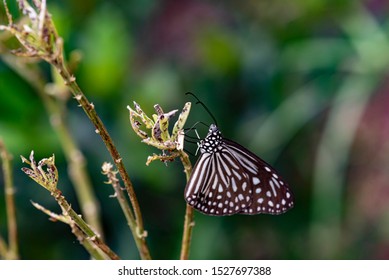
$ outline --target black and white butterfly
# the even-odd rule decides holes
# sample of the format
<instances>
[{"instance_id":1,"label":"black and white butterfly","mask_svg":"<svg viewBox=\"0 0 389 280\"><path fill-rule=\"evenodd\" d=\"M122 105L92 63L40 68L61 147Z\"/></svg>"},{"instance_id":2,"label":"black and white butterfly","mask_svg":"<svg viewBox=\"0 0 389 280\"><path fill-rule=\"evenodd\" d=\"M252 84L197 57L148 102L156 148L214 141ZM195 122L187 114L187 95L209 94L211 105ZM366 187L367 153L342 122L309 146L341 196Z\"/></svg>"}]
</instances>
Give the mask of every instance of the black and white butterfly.
<instances>
[{"instance_id":1,"label":"black and white butterfly","mask_svg":"<svg viewBox=\"0 0 389 280\"><path fill-rule=\"evenodd\" d=\"M192 173L185 189L185 199L190 206L203 213L209 215L220 216L238 214L246 214L250 215L263 213L268 214L281 214L291 209L294 205L294 197L288 185L272 167L264 161L238 143L223 138L217 126L212 124L206 137L197 144L201 154L192 171Z\"/></svg>"}]
</instances>

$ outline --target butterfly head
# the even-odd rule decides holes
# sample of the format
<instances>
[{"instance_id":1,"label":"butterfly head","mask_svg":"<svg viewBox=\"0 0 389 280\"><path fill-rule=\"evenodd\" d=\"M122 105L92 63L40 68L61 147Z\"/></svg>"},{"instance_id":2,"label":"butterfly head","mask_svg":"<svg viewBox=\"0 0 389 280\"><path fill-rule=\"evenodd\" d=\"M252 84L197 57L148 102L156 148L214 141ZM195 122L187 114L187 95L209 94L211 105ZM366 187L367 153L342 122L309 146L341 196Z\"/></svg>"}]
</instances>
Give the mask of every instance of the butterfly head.
<instances>
[{"instance_id":1,"label":"butterfly head","mask_svg":"<svg viewBox=\"0 0 389 280\"><path fill-rule=\"evenodd\" d=\"M199 142L199 146L201 154L202 153L214 153L218 151L221 148L222 140L221 132L215 124L211 124L207 135L204 139Z\"/></svg>"}]
</instances>

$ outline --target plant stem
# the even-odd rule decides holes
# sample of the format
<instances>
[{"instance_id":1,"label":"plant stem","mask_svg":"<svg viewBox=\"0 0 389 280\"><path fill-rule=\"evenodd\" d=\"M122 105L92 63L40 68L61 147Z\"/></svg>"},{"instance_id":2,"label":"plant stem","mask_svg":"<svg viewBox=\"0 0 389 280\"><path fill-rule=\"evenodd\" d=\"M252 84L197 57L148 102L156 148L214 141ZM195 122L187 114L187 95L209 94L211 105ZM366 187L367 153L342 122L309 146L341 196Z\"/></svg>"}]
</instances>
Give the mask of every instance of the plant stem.
<instances>
[{"instance_id":1,"label":"plant stem","mask_svg":"<svg viewBox=\"0 0 389 280\"><path fill-rule=\"evenodd\" d=\"M184 226L182 242L181 248L180 259L183 260L187 260L189 257L191 241L192 233L194 225L195 225L194 220L194 213L193 208L188 205L186 207L186 211L184 221ZM192 169L192 167L188 156L185 152L181 151L180 159L184 167L184 173L185 171L187 181L189 180Z\"/></svg>"},{"instance_id":2,"label":"plant stem","mask_svg":"<svg viewBox=\"0 0 389 280\"><path fill-rule=\"evenodd\" d=\"M71 223L70 226L72 228L72 232L77 238L82 245L88 252L93 259L98 260L105 260L109 259L109 256L108 256L101 251L99 247L96 246L90 239L86 238L85 239L85 235L75 224Z\"/></svg>"},{"instance_id":3,"label":"plant stem","mask_svg":"<svg viewBox=\"0 0 389 280\"><path fill-rule=\"evenodd\" d=\"M71 219L88 238L111 259L118 260L119 258L103 241L90 227L71 207L62 194L60 190L56 189L52 193L52 195L56 200L61 207L63 212L64 216L69 216Z\"/></svg>"},{"instance_id":4,"label":"plant stem","mask_svg":"<svg viewBox=\"0 0 389 280\"><path fill-rule=\"evenodd\" d=\"M53 212L45 208L39 204L34 202L31 202L33 206L47 215L54 221L60 221L71 226L72 232L77 238L80 243L88 252L93 259L98 260L104 260L110 258L96 246L77 225L69 216L60 215Z\"/></svg>"},{"instance_id":5,"label":"plant stem","mask_svg":"<svg viewBox=\"0 0 389 280\"><path fill-rule=\"evenodd\" d=\"M112 186L115 192L115 195L124 214L128 224L132 232L136 232L136 221L134 217L130 207L123 193L123 191L120 185L118 180L115 175L116 172L110 172L106 174L109 180L109 182ZM144 254L148 256L146 257L151 260L151 255L147 255L149 251L145 251ZM137 247L139 248L143 248L141 243L137 243ZM140 242L140 238L136 238L134 242Z\"/></svg>"},{"instance_id":6,"label":"plant stem","mask_svg":"<svg viewBox=\"0 0 389 280\"><path fill-rule=\"evenodd\" d=\"M8 232L8 259L19 259L18 248L18 235L16 219L16 210L14 200L14 188L13 181L11 159L12 161L12 155L8 153L1 139L0 140L0 154L2 161L2 167L4 176L5 190L5 197L7 218Z\"/></svg>"},{"instance_id":7,"label":"plant stem","mask_svg":"<svg viewBox=\"0 0 389 280\"><path fill-rule=\"evenodd\" d=\"M132 183L125 168L121 157L103 123L95 111L94 105L90 103L77 84L74 77L69 72L64 62L56 60L52 62L53 66L55 67L67 86L69 87L71 92L95 127L95 131L100 135L116 166L122 179L130 200L135 215L136 229L133 233L140 255L142 259L150 259L149 251L145 239L144 229L142 217L140 209Z\"/></svg>"}]
</instances>

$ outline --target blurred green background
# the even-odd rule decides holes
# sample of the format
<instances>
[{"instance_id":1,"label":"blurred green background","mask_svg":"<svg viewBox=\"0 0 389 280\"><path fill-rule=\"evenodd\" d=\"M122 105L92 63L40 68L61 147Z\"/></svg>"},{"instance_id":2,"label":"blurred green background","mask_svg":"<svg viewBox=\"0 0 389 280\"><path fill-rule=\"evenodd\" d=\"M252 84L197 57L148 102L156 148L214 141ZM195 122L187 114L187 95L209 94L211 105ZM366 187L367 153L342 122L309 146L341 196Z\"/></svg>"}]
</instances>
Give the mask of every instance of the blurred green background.
<instances>
[{"instance_id":1,"label":"blurred green background","mask_svg":"<svg viewBox=\"0 0 389 280\"><path fill-rule=\"evenodd\" d=\"M295 208L283 215L212 217L196 212L190 259L389 259L389 17L389 2L384 0L344 1L307 0L291 1L208 1L178 0L48 1L48 5L59 32L64 39L67 55L76 49L83 58L74 73L79 84L96 109L112 136L124 160L138 197L143 215L152 257L158 259L175 259L179 257L185 208L183 196L185 181L182 165L178 161L165 165L159 161L146 166L146 157L159 151L141 143L129 125L127 106L135 100L149 114L153 114L153 104L160 104L165 111L182 108L185 102L194 100L183 94L188 91L194 92L212 111L224 136L239 142L273 165L289 183L295 194ZM67 164L61 147L40 99L35 90L0 57L0 135L14 157L13 162L21 259L87 259L88 255L65 224L50 222L48 217L33 207L29 201L35 201L56 212L61 210L49 194L22 173L19 155L28 156L33 149L37 159L55 155L60 174L60 189L78 212L79 206L67 172ZM94 128L74 100L69 99L66 120L88 162L88 168L101 209L105 237L108 245L124 259L139 258L132 237L116 200L109 197L113 192L101 172L101 164L111 159ZM188 127L199 121L211 124L212 120L201 106L192 106ZM2 173L0 173L0 234L7 237ZM49 67L43 61L40 65L47 80L51 79ZM205 137L207 128L198 126L201 137ZM187 144L186 148L195 154L196 145ZM7 22L1 5L1 24ZM16 11L14 2L9 0L12 11Z\"/></svg>"}]
</instances>

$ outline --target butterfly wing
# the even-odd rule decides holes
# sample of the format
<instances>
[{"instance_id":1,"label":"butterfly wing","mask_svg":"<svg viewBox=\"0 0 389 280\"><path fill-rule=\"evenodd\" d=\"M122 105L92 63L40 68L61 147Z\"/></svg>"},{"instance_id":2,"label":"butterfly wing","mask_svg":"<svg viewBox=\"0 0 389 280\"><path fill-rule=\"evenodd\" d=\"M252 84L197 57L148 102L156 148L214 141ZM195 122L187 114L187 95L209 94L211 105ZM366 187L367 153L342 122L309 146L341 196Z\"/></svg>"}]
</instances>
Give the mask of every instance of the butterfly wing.
<instances>
[{"instance_id":1,"label":"butterfly wing","mask_svg":"<svg viewBox=\"0 0 389 280\"><path fill-rule=\"evenodd\" d=\"M257 214L261 213L272 214L281 214L293 207L294 203L293 195L287 184L270 165L242 146L235 142L230 140L224 139L216 125L212 124L205 139L201 140L199 144L201 155L194 168L185 190L185 198L188 204L203 213L216 216L231 215L236 213L247 214Z\"/></svg>"},{"instance_id":2,"label":"butterfly wing","mask_svg":"<svg viewBox=\"0 0 389 280\"><path fill-rule=\"evenodd\" d=\"M249 183L249 179L242 167L232 153L225 146L220 146L219 152L211 153L206 152L201 155L193 169L192 173L185 190L185 198L188 204L204 214L220 216L231 215L242 211L251 205L252 189Z\"/></svg>"},{"instance_id":3,"label":"butterfly wing","mask_svg":"<svg viewBox=\"0 0 389 280\"><path fill-rule=\"evenodd\" d=\"M294 197L288 185L275 170L267 163L239 144L231 140L223 139L226 147L240 165L247 177L249 186L252 191L252 201L250 205L240 211L240 213L249 215L262 213L269 214L281 214L292 208L294 204Z\"/></svg>"}]
</instances>

